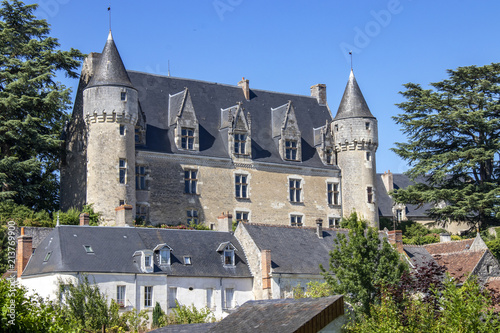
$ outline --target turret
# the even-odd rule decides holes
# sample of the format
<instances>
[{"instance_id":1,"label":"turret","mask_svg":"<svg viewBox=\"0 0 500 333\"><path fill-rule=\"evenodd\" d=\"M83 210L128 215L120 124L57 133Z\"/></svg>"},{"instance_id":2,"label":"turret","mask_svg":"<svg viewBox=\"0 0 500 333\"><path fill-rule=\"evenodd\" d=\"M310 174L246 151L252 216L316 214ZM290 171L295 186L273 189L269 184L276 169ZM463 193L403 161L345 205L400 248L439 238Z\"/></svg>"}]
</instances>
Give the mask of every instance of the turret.
<instances>
[{"instance_id":1,"label":"turret","mask_svg":"<svg viewBox=\"0 0 500 333\"><path fill-rule=\"evenodd\" d=\"M378 212L376 186L376 160L375 155L378 145L378 137L377 120L371 113L351 70L350 76L337 113L332 123L332 127L337 155L337 161L342 173L342 199L344 216L348 216L354 211L362 218L368 221L370 225L378 227Z\"/></svg>"},{"instance_id":2,"label":"turret","mask_svg":"<svg viewBox=\"0 0 500 333\"><path fill-rule=\"evenodd\" d=\"M108 38L90 81L83 93L83 113L87 129L87 185L86 202L94 205L94 209L101 213L105 224L115 225L115 207L125 204L133 206L132 216L135 216L135 127L138 116L138 92L133 86L129 78L117 49L110 30Z\"/></svg>"}]
</instances>

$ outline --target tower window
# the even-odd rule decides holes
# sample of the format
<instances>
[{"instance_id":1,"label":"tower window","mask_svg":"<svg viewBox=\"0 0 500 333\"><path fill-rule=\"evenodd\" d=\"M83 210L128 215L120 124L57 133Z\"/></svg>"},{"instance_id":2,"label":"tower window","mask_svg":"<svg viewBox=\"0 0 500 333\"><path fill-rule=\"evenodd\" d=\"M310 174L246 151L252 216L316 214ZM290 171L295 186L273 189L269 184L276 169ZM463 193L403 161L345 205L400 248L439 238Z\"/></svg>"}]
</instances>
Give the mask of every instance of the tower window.
<instances>
[{"instance_id":1,"label":"tower window","mask_svg":"<svg viewBox=\"0 0 500 333\"><path fill-rule=\"evenodd\" d=\"M195 149L194 148L194 130L189 128L182 128L181 131L181 148L191 150Z\"/></svg>"},{"instance_id":2,"label":"tower window","mask_svg":"<svg viewBox=\"0 0 500 333\"><path fill-rule=\"evenodd\" d=\"M185 188L184 192L188 194L196 194L197 192L197 170L185 170L184 173L184 178Z\"/></svg>"},{"instance_id":3,"label":"tower window","mask_svg":"<svg viewBox=\"0 0 500 333\"><path fill-rule=\"evenodd\" d=\"M328 204L331 205L339 205L340 203L340 198L339 183L328 183L327 185L328 199Z\"/></svg>"},{"instance_id":4,"label":"tower window","mask_svg":"<svg viewBox=\"0 0 500 333\"><path fill-rule=\"evenodd\" d=\"M237 154L245 154L246 152L245 148L246 142L246 135L244 134L234 134L234 153Z\"/></svg>"},{"instance_id":5,"label":"tower window","mask_svg":"<svg viewBox=\"0 0 500 333\"><path fill-rule=\"evenodd\" d=\"M145 167L143 166L136 166L136 190L146 190L146 178Z\"/></svg>"},{"instance_id":6,"label":"tower window","mask_svg":"<svg viewBox=\"0 0 500 333\"><path fill-rule=\"evenodd\" d=\"M289 200L292 202L301 202L301 189L302 191L301 184L301 180L299 179L290 179L289 182Z\"/></svg>"},{"instance_id":7,"label":"tower window","mask_svg":"<svg viewBox=\"0 0 500 333\"><path fill-rule=\"evenodd\" d=\"M370 122L365 122L365 126L366 130L369 130L370 128Z\"/></svg>"},{"instance_id":8,"label":"tower window","mask_svg":"<svg viewBox=\"0 0 500 333\"><path fill-rule=\"evenodd\" d=\"M121 92L121 101L126 101L126 96L127 98L126 92Z\"/></svg>"},{"instance_id":9,"label":"tower window","mask_svg":"<svg viewBox=\"0 0 500 333\"><path fill-rule=\"evenodd\" d=\"M119 131L120 135L124 135L125 133L125 126L123 125L119 125Z\"/></svg>"},{"instance_id":10,"label":"tower window","mask_svg":"<svg viewBox=\"0 0 500 333\"><path fill-rule=\"evenodd\" d=\"M121 184L125 184L126 182L126 170L127 168L125 159L119 159L119 183Z\"/></svg>"},{"instance_id":11,"label":"tower window","mask_svg":"<svg viewBox=\"0 0 500 333\"><path fill-rule=\"evenodd\" d=\"M369 203L373 203L373 189L370 185L368 188L367 186L367 202Z\"/></svg>"},{"instance_id":12,"label":"tower window","mask_svg":"<svg viewBox=\"0 0 500 333\"><path fill-rule=\"evenodd\" d=\"M241 198L243 199L248 198L248 193L247 188L248 190L247 176L245 175L235 175L235 194L236 198Z\"/></svg>"},{"instance_id":13,"label":"tower window","mask_svg":"<svg viewBox=\"0 0 500 333\"><path fill-rule=\"evenodd\" d=\"M297 160L297 141L291 140L286 140L285 143L285 159L288 160Z\"/></svg>"},{"instance_id":14,"label":"tower window","mask_svg":"<svg viewBox=\"0 0 500 333\"><path fill-rule=\"evenodd\" d=\"M371 161L371 152L366 152L366 159L367 161Z\"/></svg>"}]
</instances>

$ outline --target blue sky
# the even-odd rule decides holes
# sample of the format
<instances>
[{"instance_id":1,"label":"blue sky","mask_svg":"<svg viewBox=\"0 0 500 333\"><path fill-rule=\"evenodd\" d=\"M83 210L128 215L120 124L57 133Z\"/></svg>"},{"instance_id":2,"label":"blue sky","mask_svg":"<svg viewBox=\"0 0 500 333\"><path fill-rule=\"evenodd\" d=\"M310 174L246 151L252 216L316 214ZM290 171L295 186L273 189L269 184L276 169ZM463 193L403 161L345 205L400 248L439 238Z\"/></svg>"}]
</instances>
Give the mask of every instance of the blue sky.
<instances>
[{"instance_id":1,"label":"blue sky","mask_svg":"<svg viewBox=\"0 0 500 333\"><path fill-rule=\"evenodd\" d=\"M127 69L167 75L169 61L172 76L236 85L242 76L249 79L251 88L305 95L309 95L310 86L319 83L326 83L328 103L335 116L350 72L349 50L353 50L353 68L359 85L372 112L378 118L379 134L379 147L377 153L377 172L405 172L407 165L390 151L395 142L405 141L405 137L391 117L401 112L394 104L402 101L399 92L408 81L424 85L446 79L446 69L454 69L460 66L483 65L500 61L500 1L483 1L361 0L357 1L321 0L300 1L228 0L155 1L41 0L27 2L41 5L35 14L51 23L52 36L58 38L62 49L76 48L85 53L102 51L109 28L109 18L107 8L111 4L111 22L114 39ZM61 81L76 90L77 80L67 80L62 77Z\"/></svg>"}]
</instances>

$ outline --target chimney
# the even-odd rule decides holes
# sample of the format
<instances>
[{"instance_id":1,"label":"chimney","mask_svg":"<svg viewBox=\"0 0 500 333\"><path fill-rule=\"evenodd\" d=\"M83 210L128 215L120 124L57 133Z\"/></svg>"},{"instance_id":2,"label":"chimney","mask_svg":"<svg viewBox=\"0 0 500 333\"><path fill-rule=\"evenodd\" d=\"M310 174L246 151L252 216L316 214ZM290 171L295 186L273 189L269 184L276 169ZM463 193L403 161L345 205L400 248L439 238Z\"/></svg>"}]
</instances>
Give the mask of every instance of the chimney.
<instances>
[{"instance_id":1,"label":"chimney","mask_svg":"<svg viewBox=\"0 0 500 333\"><path fill-rule=\"evenodd\" d=\"M441 233L440 236L440 242L451 242L451 235L448 233Z\"/></svg>"},{"instance_id":2,"label":"chimney","mask_svg":"<svg viewBox=\"0 0 500 333\"><path fill-rule=\"evenodd\" d=\"M316 221L316 231L318 238L322 239L323 237L322 222L324 221L320 218L319 217Z\"/></svg>"},{"instance_id":3,"label":"chimney","mask_svg":"<svg viewBox=\"0 0 500 333\"><path fill-rule=\"evenodd\" d=\"M318 102L319 105L326 105L326 99L327 101L326 94L326 85L324 84L317 84L310 87L311 96L316 98Z\"/></svg>"},{"instance_id":4,"label":"chimney","mask_svg":"<svg viewBox=\"0 0 500 333\"><path fill-rule=\"evenodd\" d=\"M395 245L398 252L403 253L403 249L402 232L401 230L390 230L392 231L388 231L388 240L390 244Z\"/></svg>"},{"instance_id":5,"label":"chimney","mask_svg":"<svg viewBox=\"0 0 500 333\"><path fill-rule=\"evenodd\" d=\"M22 273L24 270L31 256L32 252L32 236L26 236L25 233L24 227L21 227L21 235L17 239L16 266L17 274L17 278L21 277Z\"/></svg>"},{"instance_id":6,"label":"chimney","mask_svg":"<svg viewBox=\"0 0 500 333\"><path fill-rule=\"evenodd\" d=\"M88 226L89 224L89 214L87 213L81 213L79 217L80 217L80 221L79 225L82 226Z\"/></svg>"},{"instance_id":7,"label":"chimney","mask_svg":"<svg viewBox=\"0 0 500 333\"><path fill-rule=\"evenodd\" d=\"M133 207L130 205L122 205L115 208L116 218L116 226L129 226L133 227L134 223L133 219L132 212Z\"/></svg>"},{"instance_id":8,"label":"chimney","mask_svg":"<svg viewBox=\"0 0 500 333\"><path fill-rule=\"evenodd\" d=\"M231 232L232 230L232 216L229 212L229 211L225 213L223 212L222 211L221 216L218 217L217 228L218 231Z\"/></svg>"},{"instance_id":9,"label":"chimney","mask_svg":"<svg viewBox=\"0 0 500 333\"><path fill-rule=\"evenodd\" d=\"M250 100L250 99L249 80L242 77L242 79L239 83L238 81L238 86L242 88L244 96L246 100Z\"/></svg>"},{"instance_id":10,"label":"chimney","mask_svg":"<svg viewBox=\"0 0 500 333\"><path fill-rule=\"evenodd\" d=\"M381 176L385 188L387 192L393 191L394 189L394 185L393 174L392 174L389 169L387 172L383 172L385 173Z\"/></svg>"},{"instance_id":11,"label":"chimney","mask_svg":"<svg viewBox=\"0 0 500 333\"><path fill-rule=\"evenodd\" d=\"M270 289L271 287L271 276L270 278L271 270L271 250L262 250L261 255L262 280L262 287L265 291L265 289Z\"/></svg>"}]
</instances>

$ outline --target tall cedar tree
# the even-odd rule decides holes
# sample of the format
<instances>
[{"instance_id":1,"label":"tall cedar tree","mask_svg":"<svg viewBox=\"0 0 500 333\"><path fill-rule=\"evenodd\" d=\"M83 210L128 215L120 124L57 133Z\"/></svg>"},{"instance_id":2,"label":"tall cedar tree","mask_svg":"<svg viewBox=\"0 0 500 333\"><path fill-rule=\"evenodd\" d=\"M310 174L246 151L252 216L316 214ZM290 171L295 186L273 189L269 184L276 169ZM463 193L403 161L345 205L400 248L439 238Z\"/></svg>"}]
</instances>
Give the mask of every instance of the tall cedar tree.
<instances>
[{"instance_id":1,"label":"tall cedar tree","mask_svg":"<svg viewBox=\"0 0 500 333\"><path fill-rule=\"evenodd\" d=\"M59 46L57 39L48 36L50 30L47 21L36 19L33 13L38 5L26 5L20 1L3 1L0 10L0 201L12 200L16 203L23 204L36 210L45 209L50 211L57 207L58 199L58 168L61 143L60 137L67 116L64 112L69 106L70 89L55 80L56 72L62 72L73 78L78 77L76 70L84 56L80 51L73 49L66 51L56 50Z\"/></svg>"},{"instance_id":2,"label":"tall cedar tree","mask_svg":"<svg viewBox=\"0 0 500 333\"><path fill-rule=\"evenodd\" d=\"M497 225L500 219L499 153L500 155L500 64L494 63L482 67L470 66L447 71L450 79L430 84L434 89L422 89L420 85L412 83L405 84L406 91L400 93L407 101L396 105L405 112L393 118L402 128L408 139L406 143L398 143L392 150L409 163L411 168L407 173L411 178L424 177L425 181L396 191L393 195L396 202L416 204L431 203L435 204L429 213L440 225L445 225L449 220L462 222L472 227L484 228L490 225Z\"/></svg>"},{"instance_id":3,"label":"tall cedar tree","mask_svg":"<svg viewBox=\"0 0 500 333\"><path fill-rule=\"evenodd\" d=\"M320 265L325 280L336 294L343 294L347 301L358 311L368 315L370 306L379 300L381 288L386 285L393 285L400 280L401 275L407 268L399 256L398 252L385 240L380 240L378 230L367 226L366 222L359 220L354 212L347 221L347 227L349 228L348 237L340 233L335 240L334 249L330 251L329 272Z\"/></svg>"}]
</instances>

